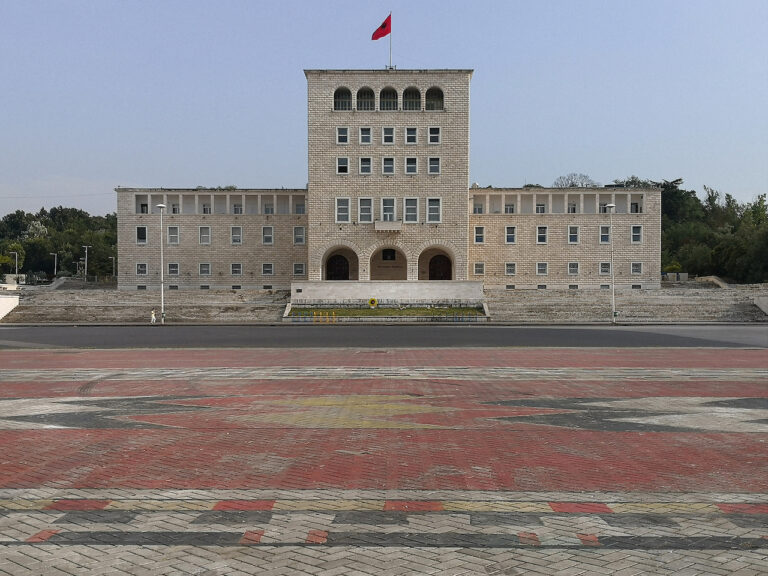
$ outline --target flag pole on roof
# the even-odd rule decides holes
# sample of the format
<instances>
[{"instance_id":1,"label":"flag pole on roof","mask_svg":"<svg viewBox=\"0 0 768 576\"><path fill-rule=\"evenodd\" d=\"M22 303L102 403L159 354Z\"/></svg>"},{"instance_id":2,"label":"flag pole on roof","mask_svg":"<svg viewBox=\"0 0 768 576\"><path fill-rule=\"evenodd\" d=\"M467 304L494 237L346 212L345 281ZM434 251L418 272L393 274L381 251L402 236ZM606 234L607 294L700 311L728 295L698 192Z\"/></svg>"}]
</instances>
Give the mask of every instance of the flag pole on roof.
<instances>
[{"instance_id":1,"label":"flag pole on roof","mask_svg":"<svg viewBox=\"0 0 768 576\"><path fill-rule=\"evenodd\" d=\"M393 69L392 62L392 38L391 11L390 13L380 26L376 29L372 35L372 40L377 40L385 36L389 36L389 64L388 69Z\"/></svg>"}]
</instances>

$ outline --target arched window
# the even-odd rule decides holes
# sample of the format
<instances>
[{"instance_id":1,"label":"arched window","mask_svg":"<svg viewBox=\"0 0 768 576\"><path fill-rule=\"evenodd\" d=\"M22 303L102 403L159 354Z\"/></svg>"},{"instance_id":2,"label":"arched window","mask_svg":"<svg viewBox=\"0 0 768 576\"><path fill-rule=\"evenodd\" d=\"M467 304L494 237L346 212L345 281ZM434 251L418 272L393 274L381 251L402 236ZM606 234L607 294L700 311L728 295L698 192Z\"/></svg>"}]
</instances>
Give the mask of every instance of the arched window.
<instances>
[{"instance_id":1,"label":"arched window","mask_svg":"<svg viewBox=\"0 0 768 576\"><path fill-rule=\"evenodd\" d=\"M392 111L398 109L398 95L396 90L392 88L383 88L380 93L380 110Z\"/></svg>"},{"instance_id":2,"label":"arched window","mask_svg":"<svg viewBox=\"0 0 768 576\"><path fill-rule=\"evenodd\" d=\"M346 88L338 88L334 94L334 110L352 110L352 96L350 90Z\"/></svg>"},{"instance_id":3,"label":"arched window","mask_svg":"<svg viewBox=\"0 0 768 576\"><path fill-rule=\"evenodd\" d=\"M403 110L421 110L421 94L417 88L412 87L405 90L403 96Z\"/></svg>"},{"instance_id":4,"label":"arched window","mask_svg":"<svg viewBox=\"0 0 768 576\"><path fill-rule=\"evenodd\" d=\"M427 90L426 95L426 110L443 110L444 102L443 93L441 89L436 87L434 87Z\"/></svg>"},{"instance_id":5,"label":"arched window","mask_svg":"<svg viewBox=\"0 0 768 576\"><path fill-rule=\"evenodd\" d=\"M357 93L357 110L375 110L375 98L373 90L369 88L361 88Z\"/></svg>"}]
</instances>

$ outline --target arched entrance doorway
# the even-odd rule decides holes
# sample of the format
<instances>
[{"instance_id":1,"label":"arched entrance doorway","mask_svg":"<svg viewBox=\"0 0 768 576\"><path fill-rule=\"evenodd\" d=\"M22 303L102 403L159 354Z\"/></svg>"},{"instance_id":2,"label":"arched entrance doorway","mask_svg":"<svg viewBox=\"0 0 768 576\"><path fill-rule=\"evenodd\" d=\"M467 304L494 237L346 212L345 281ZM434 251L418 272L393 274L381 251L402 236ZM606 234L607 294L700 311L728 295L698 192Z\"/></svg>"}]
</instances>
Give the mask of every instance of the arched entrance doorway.
<instances>
[{"instance_id":1,"label":"arched entrance doorway","mask_svg":"<svg viewBox=\"0 0 768 576\"><path fill-rule=\"evenodd\" d=\"M450 258L443 254L439 254L432 257L429 261L429 280L452 280L452 266Z\"/></svg>"},{"instance_id":2,"label":"arched entrance doorway","mask_svg":"<svg viewBox=\"0 0 768 576\"><path fill-rule=\"evenodd\" d=\"M345 247L340 248L332 249L327 255L323 269L325 280L333 281L358 280L358 258L354 251Z\"/></svg>"},{"instance_id":3,"label":"arched entrance doorway","mask_svg":"<svg viewBox=\"0 0 768 576\"><path fill-rule=\"evenodd\" d=\"M403 281L407 280L407 260L405 254L398 249L391 247L387 247L377 251L371 256L370 265L370 279L374 280Z\"/></svg>"}]
</instances>

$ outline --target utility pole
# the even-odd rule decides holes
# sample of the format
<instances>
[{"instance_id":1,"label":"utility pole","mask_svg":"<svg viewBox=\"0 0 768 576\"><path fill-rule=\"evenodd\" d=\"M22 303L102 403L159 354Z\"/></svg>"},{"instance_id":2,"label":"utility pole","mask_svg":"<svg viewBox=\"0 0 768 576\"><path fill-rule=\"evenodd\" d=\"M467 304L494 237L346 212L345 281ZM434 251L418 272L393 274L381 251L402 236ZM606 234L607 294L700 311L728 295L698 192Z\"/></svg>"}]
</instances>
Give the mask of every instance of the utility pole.
<instances>
[{"instance_id":1,"label":"utility pole","mask_svg":"<svg viewBox=\"0 0 768 576\"><path fill-rule=\"evenodd\" d=\"M84 274L84 280L87 284L87 279L88 259L88 249L93 247L89 245L87 245L82 247L85 249L85 253Z\"/></svg>"},{"instance_id":2,"label":"utility pole","mask_svg":"<svg viewBox=\"0 0 768 576\"><path fill-rule=\"evenodd\" d=\"M57 272L57 253L51 253L49 254L54 256L54 267L53 276L55 279Z\"/></svg>"}]
</instances>

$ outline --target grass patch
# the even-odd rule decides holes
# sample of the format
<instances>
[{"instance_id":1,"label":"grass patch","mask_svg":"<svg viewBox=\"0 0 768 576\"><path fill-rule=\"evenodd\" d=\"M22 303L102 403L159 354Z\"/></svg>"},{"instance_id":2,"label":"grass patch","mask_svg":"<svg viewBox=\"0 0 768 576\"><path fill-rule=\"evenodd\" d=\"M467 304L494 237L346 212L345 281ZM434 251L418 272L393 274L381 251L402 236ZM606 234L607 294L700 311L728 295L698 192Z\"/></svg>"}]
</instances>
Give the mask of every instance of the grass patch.
<instances>
[{"instance_id":1,"label":"grass patch","mask_svg":"<svg viewBox=\"0 0 768 576\"><path fill-rule=\"evenodd\" d=\"M401 317L448 316L452 317L461 316L483 316L483 310L479 308L455 307L409 307L399 308L377 307L375 308L291 308L290 316L311 316L316 315L320 316L353 317L390 317L394 316Z\"/></svg>"}]
</instances>

